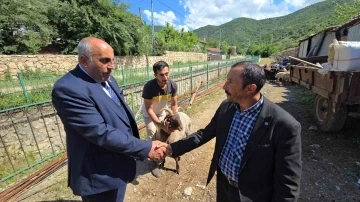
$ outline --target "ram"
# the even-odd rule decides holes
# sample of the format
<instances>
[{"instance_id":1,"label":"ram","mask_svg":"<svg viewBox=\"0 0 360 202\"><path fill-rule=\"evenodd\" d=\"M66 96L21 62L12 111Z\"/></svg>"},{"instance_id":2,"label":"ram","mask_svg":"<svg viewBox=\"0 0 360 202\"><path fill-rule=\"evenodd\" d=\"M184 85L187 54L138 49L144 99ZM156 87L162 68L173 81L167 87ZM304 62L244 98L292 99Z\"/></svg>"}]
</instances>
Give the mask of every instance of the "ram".
<instances>
[{"instance_id":1,"label":"ram","mask_svg":"<svg viewBox=\"0 0 360 202\"><path fill-rule=\"evenodd\" d=\"M288 71L284 72L278 72L275 77L277 82L280 82L284 84L285 85L291 84L290 83L290 72Z\"/></svg>"},{"instance_id":2,"label":"ram","mask_svg":"<svg viewBox=\"0 0 360 202\"><path fill-rule=\"evenodd\" d=\"M158 128L158 129L155 135L154 139L157 140L170 144L180 140L184 138L190 134L191 124L191 120L189 116L183 112L179 112L173 113L170 109L166 108L162 109L162 111L167 111L167 114L163 121L161 122L168 125L172 128L175 129L172 133L168 134L163 130ZM180 157L176 157L178 158L174 158L176 163L176 171L179 175L180 170L179 163ZM165 163L165 158L161 164L160 163L160 168L163 168Z\"/></svg>"}]
</instances>

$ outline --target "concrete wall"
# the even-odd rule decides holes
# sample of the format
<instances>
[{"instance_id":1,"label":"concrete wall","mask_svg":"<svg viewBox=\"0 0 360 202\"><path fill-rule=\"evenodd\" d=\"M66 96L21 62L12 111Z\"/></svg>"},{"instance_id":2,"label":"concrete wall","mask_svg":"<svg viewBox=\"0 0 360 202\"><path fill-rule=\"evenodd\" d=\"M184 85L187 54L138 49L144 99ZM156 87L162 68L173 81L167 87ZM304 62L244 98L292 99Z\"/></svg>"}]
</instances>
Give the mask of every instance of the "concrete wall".
<instances>
[{"instance_id":1,"label":"concrete wall","mask_svg":"<svg viewBox=\"0 0 360 202\"><path fill-rule=\"evenodd\" d=\"M61 73L66 72L74 68L78 61L76 55L53 55L50 54L46 55L0 55L0 79L4 79L5 75L8 71L13 78L16 74L22 70L28 69L32 70L36 70L38 69L42 71L47 72ZM148 59L144 56L116 56L115 58L116 68L120 68L120 66L131 67L146 67L148 63L150 67L156 62L160 60L164 60L170 65L172 65L174 61L188 62L189 61L207 61L207 54L203 53L183 52L173 52L167 51L165 55L161 56L149 56Z\"/></svg>"}]
</instances>

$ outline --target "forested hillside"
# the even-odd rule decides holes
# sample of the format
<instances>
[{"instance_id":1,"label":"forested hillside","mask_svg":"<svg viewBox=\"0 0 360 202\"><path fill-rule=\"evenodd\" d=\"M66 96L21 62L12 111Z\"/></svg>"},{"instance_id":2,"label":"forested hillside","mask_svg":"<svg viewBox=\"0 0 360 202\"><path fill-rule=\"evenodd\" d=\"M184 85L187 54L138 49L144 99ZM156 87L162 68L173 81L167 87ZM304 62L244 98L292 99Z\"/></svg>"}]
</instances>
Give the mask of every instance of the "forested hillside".
<instances>
[{"instance_id":1,"label":"forested hillside","mask_svg":"<svg viewBox=\"0 0 360 202\"><path fill-rule=\"evenodd\" d=\"M256 20L247 18L238 18L224 24L217 26L210 26L210 25L194 30L194 31L201 39L206 38L208 42L212 43L215 41L219 40L220 30L222 35L222 40L225 40L228 44L237 46L239 52L243 52L249 48L249 44L253 45L249 49L257 48L253 46L264 46L272 45L267 48L271 51L281 50L297 46L298 44L298 40L322 30L326 27L346 21L349 18L345 18L341 20L336 16L334 10L345 3L351 3L359 1L357 0L328 0L311 5L298 11L285 16L260 20Z\"/></svg>"}]
</instances>

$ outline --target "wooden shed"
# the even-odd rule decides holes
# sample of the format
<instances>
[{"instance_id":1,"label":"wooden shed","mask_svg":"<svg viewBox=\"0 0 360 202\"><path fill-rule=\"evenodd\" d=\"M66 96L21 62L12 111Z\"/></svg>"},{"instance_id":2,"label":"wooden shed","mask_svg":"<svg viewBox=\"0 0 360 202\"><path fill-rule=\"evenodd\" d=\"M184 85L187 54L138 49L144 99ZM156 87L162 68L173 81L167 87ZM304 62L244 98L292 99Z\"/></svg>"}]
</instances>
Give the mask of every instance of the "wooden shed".
<instances>
[{"instance_id":1,"label":"wooden shed","mask_svg":"<svg viewBox=\"0 0 360 202\"><path fill-rule=\"evenodd\" d=\"M303 58L307 57L322 56L327 56L328 54L328 50L329 46L333 41L336 37L336 28L338 28L338 26L333 26L325 29L320 32L310 36L307 38L300 41L299 53L298 57Z\"/></svg>"},{"instance_id":2,"label":"wooden shed","mask_svg":"<svg viewBox=\"0 0 360 202\"><path fill-rule=\"evenodd\" d=\"M360 16L357 16L346 23L342 25L332 26L325 29L320 32L310 36L304 39L299 41L299 52L298 57L301 58L317 57L322 56L328 56L329 45L336 39L340 41L360 41Z\"/></svg>"}]
</instances>

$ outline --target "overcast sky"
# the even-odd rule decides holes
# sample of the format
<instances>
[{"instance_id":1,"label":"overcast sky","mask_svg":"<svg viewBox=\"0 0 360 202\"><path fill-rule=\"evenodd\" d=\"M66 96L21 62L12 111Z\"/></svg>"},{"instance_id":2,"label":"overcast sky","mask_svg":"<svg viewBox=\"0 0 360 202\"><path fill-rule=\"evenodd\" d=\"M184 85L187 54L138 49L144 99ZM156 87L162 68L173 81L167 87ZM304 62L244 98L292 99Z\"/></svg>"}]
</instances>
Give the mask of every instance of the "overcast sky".
<instances>
[{"instance_id":1,"label":"overcast sky","mask_svg":"<svg viewBox=\"0 0 360 202\"><path fill-rule=\"evenodd\" d=\"M315 3L319 2L324 0L153 0L154 10L154 24L163 26L167 22L168 22L178 29L184 28L185 31L199 28L208 25L219 25L240 17L246 17L256 19L260 19L283 16ZM151 0L125 0L121 2L129 3L131 7L130 11L138 15L139 15L139 7L141 10L142 17L150 26L151 22Z\"/></svg>"}]
</instances>

